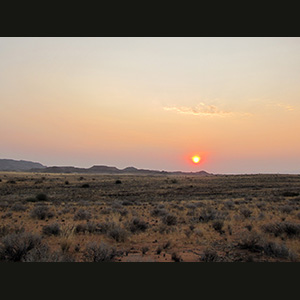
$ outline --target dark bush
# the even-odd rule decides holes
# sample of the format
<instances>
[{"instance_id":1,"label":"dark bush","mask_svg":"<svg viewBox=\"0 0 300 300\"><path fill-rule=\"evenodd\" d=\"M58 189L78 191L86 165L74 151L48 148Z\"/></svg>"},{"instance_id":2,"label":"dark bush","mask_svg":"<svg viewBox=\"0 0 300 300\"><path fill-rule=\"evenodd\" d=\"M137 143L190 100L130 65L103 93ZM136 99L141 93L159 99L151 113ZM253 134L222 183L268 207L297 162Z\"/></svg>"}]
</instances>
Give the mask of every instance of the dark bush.
<instances>
[{"instance_id":1,"label":"dark bush","mask_svg":"<svg viewBox=\"0 0 300 300\"><path fill-rule=\"evenodd\" d=\"M203 255L201 255L200 260L204 262L217 262L219 261L219 257L216 251L211 249L205 249Z\"/></svg>"},{"instance_id":2,"label":"dark bush","mask_svg":"<svg viewBox=\"0 0 300 300\"><path fill-rule=\"evenodd\" d=\"M66 180L65 183L65 185L69 185L69 181Z\"/></svg>"},{"instance_id":3,"label":"dark bush","mask_svg":"<svg viewBox=\"0 0 300 300\"><path fill-rule=\"evenodd\" d=\"M171 258L174 262L181 262L182 260L180 256L180 254L179 256L177 252L173 252Z\"/></svg>"},{"instance_id":4,"label":"dark bush","mask_svg":"<svg viewBox=\"0 0 300 300\"><path fill-rule=\"evenodd\" d=\"M212 220L219 219L223 219L225 215L213 208L209 207L207 208L202 209L198 218L198 221L205 223L206 223Z\"/></svg>"},{"instance_id":5,"label":"dark bush","mask_svg":"<svg viewBox=\"0 0 300 300\"><path fill-rule=\"evenodd\" d=\"M291 260L295 260L295 254L290 251L284 244L279 244L275 242L268 242L263 245L264 254L271 257L282 258L290 258Z\"/></svg>"},{"instance_id":6,"label":"dark bush","mask_svg":"<svg viewBox=\"0 0 300 300\"><path fill-rule=\"evenodd\" d=\"M36 199L39 201L47 201L48 198L46 194L42 193L40 193L36 195Z\"/></svg>"},{"instance_id":7,"label":"dark bush","mask_svg":"<svg viewBox=\"0 0 300 300\"><path fill-rule=\"evenodd\" d=\"M159 217L164 216L168 214L167 210L166 210L163 208L156 208L151 211L151 216L155 217Z\"/></svg>"},{"instance_id":8,"label":"dark bush","mask_svg":"<svg viewBox=\"0 0 300 300\"><path fill-rule=\"evenodd\" d=\"M124 200L123 202L122 200L122 205L125 206L130 206L135 204L133 202L128 200Z\"/></svg>"},{"instance_id":9,"label":"dark bush","mask_svg":"<svg viewBox=\"0 0 300 300\"><path fill-rule=\"evenodd\" d=\"M235 205L233 201L232 200L228 200L224 202L224 207L231 210L232 209L233 209Z\"/></svg>"},{"instance_id":10,"label":"dark bush","mask_svg":"<svg viewBox=\"0 0 300 300\"><path fill-rule=\"evenodd\" d=\"M54 223L44 226L42 230L43 234L48 235L46 236L54 235L56 236L60 234L61 232L60 225L57 223Z\"/></svg>"},{"instance_id":11,"label":"dark bush","mask_svg":"<svg viewBox=\"0 0 300 300\"><path fill-rule=\"evenodd\" d=\"M224 225L224 221L222 220L215 220L212 224L213 227L217 232L222 233L223 233L222 229Z\"/></svg>"},{"instance_id":12,"label":"dark bush","mask_svg":"<svg viewBox=\"0 0 300 300\"><path fill-rule=\"evenodd\" d=\"M247 234L243 234L240 241L238 242L237 246L241 249L245 249L251 252L257 252L265 255L270 257L281 258L288 258L292 260L296 259L295 258L295 254L294 254L283 244L279 244L275 242L271 242L267 241L261 236L256 233L252 232Z\"/></svg>"},{"instance_id":13,"label":"dark bush","mask_svg":"<svg viewBox=\"0 0 300 300\"><path fill-rule=\"evenodd\" d=\"M22 211L26 211L27 207L20 203L17 203L13 205L10 210L13 211L19 212Z\"/></svg>"},{"instance_id":14,"label":"dark bush","mask_svg":"<svg viewBox=\"0 0 300 300\"><path fill-rule=\"evenodd\" d=\"M33 197L30 197L25 200L28 202L38 202L39 200L37 198Z\"/></svg>"},{"instance_id":15,"label":"dark bush","mask_svg":"<svg viewBox=\"0 0 300 300\"><path fill-rule=\"evenodd\" d=\"M159 245L156 251L157 254L159 255L161 252L162 251L162 247L160 246Z\"/></svg>"},{"instance_id":16,"label":"dark bush","mask_svg":"<svg viewBox=\"0 0 300 300\"><path fill-rule=\"evenodd\" d=\"M92 242L87 244L84 254L84 257L85 261L90 262L109 262L113 261L113 260L116 255L116 249L109 246L104 243L103 242L99 244L95 242Z\"/></svg>"},{"instance_id":17,"label":"dark bush","mask_svg":"<svg viewBox=\"0 0 300 300\"><path fill-rule=\"evenodd\" d=\"M262 246L265 242L262 236L255 232L251 232L249 233L243 233L239 241L238 242L237 246L241 249L249 250L251 252L260 252L264 249L263 248Z\"/></svg>"},{"instance_id":18,"label":"dark bush","mask_svg":"<svg viewBox=\"0 0 300 300\"><path fill-rule=\"evenodd\" d=\"M41 245L41 240L40 236L34 234L28 233L23 232L23 233L14 234L10 234L3 237L1 241L2 245L0 247L0 260L3 261L19 262L24 260L25 256L29 253L29 251Z\"/></svg>"},{"instance_id":19,"label":"dark bush","mask_svg":"<svg viewBox=\"0 0 300 300\"><path fill-rule=\"evenodd\" d=\"M279 208L282 213L287 213L287 214L291 213L294 209L292 206L288 205L283 205L285 206L282 206Z\"/></svg>"},{"instance_id":20,"label":"dark bush","mask_svg":"<svg viewBox=\"0 0 300 300\"><path fill-rule=\"evenodd\" d=\"M84 184L80 187L85 188L89 188L91 186L88 184Z\"/></svg>"},{"instance_id":21,"label":"dark bush","mask_svg":"<svg viewBox=\"0 0 300 300\"><path fill-rule=\"evenodd\" d=\"M177 219L176 215L170 214L170 213L166 215L162 218L163 225L164 224L170 226L178 224L177 223Z\"/></svg>"},{"instance_id":22,"label":"dark bush","mask_svg":"<svg viewBox=\"0 0 300 300\"><path fill-rule=\"evenodd\" d=\"M88 221L87 223L83 224L83 223L76 225L75 229L75 233L103 233L102 223L98 223L90 222Z\"/></svg>"},{"instance_id":23,"label":"dark bush","mask_svg":"<svg viewBox=\"0 0 300 300\"><path fill-rule=\"evenodd\" d=\"M145 221L138 218L135 218L131 220L129 224L129 228L132 233L145 232L148 227L147 223Z\"/></svg>"},{"instance_id":24,"label":"dark bush","mask_svg":"<svg viewBox=\"0 0 300 300\"><path fill-rule=\"evenodd\" d=\"M54 215L49 209L47 206L41 205L40 206L36 206L31 212L30 214L32 218L36 218L40 220L43 220L47 218L52 218Z\"/></svg>"},{"instance_id":25,"label":"dark bush","mask_svg":"<svg viewBox=\"0 0 300 300\"><path fill-rule=\"evenodd\" d=\"M112 208L108 207L109 208L105 208L100 211L100 214L108 214L112 213Z\"/></svg>"},{"instance_id":26,"label":"dark bush","mask_svg":"<svg viewBox=\"0 0 300 300\"><path fill-rule=\"evenodd\" d=\"M146 246L145 246L143 247L142 248L142 254L145 255L149 250L150 249Z\"/></svg>"},{"instance_id":27,"label":"dark bush","mask_svg":"<svg viewBox=\"0 0 300 300\"><path fill-rule=\"evenodd\" d=\"M299 196L299 193L298 192L286 191L287 192L283 192L282 195L282 196L287 197L292 197Z\"/></svg>"},{"instance_id":28,"label":"dark bush","mask_svg":"<svg viewBox=\"0 0 300 300\"><path fill-rule=\"evenodd\" d=\"M275 237L285 235L290 238L300 236L300 224L297 224L289 222L275 222L277 223L272 223L263 225L262 228L263 231L270 234L274 234Z\"/></svg>"},{"instance_id":29,"label":"dark bush","mask_svg":"<svg viewBox=\"0 0 300 300\"><path fill-rule=\"evenodd\" d=\"M108 229L106 235L114 239L115 241L120 242L124 242L127 236L127 231L118 225L115 224Z\"/></svg>"},{"instance_id":30,"label":"dark bush","mask_svg":"<svg viewBox=\"0 0 300 300\"><path fill-rule=\"evenodd\" d=\"M92 215L91 215L90 211L84 210L85 209L80 209L75 213L74 218L75 222L77 220L87 220L87 221L91 219Z\"/></svg>"},{"instance_id":31,"label":"dark bush","mask_svg":"<svg viewBox=\"0 0 300 300\"><path fill-rule=\"evenodd\" d=\"M240 211L241 215L245 218L249 218L251 216L252 212L252 211L247 208L243 207L245 208L241 208Z\"/></svg>"},{"instance_id":32,"label":"dark bush","mask_svg":"<svg viewBox=\"0 0 300 300\"><path fill-rule=\"evenodd\" d=\"M122 184L121 180L117 180L116 179L115 184Z\"/></svg>"}]
</instances>

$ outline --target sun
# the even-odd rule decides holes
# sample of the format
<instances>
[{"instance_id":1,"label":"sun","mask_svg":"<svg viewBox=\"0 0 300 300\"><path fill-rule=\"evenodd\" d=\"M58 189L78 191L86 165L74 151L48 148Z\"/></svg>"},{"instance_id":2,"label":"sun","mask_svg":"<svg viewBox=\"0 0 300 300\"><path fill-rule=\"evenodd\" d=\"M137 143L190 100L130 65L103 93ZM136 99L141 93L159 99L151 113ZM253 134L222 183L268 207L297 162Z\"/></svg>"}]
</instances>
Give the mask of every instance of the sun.
<instances>
[{"instance_id":1,"label":"sun","mask_svg":"<svg viewBox=\"0 0 300 300\"><path fill-rule=\"evenodd\" d=\"M192 159L192 161L196 164L200 162L201 158L202 157L197 156L193 156Z\"/></svg>"}]
</instances>

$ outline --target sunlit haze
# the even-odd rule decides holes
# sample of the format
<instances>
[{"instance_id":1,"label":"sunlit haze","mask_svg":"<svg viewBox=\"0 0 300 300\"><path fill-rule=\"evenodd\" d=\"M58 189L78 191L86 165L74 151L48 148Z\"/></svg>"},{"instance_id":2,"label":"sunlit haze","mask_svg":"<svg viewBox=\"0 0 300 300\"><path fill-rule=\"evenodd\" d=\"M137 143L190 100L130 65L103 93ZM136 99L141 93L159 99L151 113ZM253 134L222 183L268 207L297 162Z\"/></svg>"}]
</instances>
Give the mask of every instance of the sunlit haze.
<instances>
[{"instance_id":1,"label":"sunlit haze","mask_svg":"<svg viewBox=\"0 0 300 300\"><path fill-rule=\"evenodd\" d=\"M300 173L300 38L0 38L0 158L6 158L36 161L48 166L57 165L84 167L95 165L106 165L121 168L133 166L138 168L171 171L201 171L230 174L243 173ZM197 164L193 156L201 158Z\"/></svg>"}]
</instances>

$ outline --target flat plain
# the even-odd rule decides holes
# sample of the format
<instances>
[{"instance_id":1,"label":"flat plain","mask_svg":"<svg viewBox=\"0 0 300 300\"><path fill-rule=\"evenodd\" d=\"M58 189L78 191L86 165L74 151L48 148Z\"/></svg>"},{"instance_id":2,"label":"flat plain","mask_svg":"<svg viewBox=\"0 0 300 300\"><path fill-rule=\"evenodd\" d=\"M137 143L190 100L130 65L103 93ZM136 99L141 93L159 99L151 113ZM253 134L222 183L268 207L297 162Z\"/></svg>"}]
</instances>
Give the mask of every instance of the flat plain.
<instances>
[{"instance_id":1,"label":"flat plain","mask_svg":"<svg viewBox=\"0 0 300 300\"><path fill-rule=\"evenodd\" d=\"M201 176L187 175L177 176L173 175L137 176L133 175L61 174L6 172L0 172L0 261L29 262L179 262L247 262L300 261L300 175L261 174L255 175L217 175Z\"/></svg>"}]
</instances>

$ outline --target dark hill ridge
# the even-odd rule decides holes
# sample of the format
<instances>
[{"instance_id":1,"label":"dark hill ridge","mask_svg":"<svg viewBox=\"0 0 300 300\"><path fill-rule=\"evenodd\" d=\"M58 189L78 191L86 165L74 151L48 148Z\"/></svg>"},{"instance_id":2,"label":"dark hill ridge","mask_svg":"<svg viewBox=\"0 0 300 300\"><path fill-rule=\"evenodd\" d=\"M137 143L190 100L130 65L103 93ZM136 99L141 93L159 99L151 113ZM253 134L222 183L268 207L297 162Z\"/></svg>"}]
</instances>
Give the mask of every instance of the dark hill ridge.
<instances>
[{"instance_id":1,"label":"dark hill ridge","mask_svg":"<svg viewBox=\"0 0 300 300\"><path fill-rule=\"evenodd\" d=\"M71 166L55 166L47 167L41 164L28 161L18 161L14 160L0 159L0 171L24 171L28 172L51 173L73 173L96 174L115 174L152 175L199 175L203 176L212 175L204 171L194 172L182 172L180 171L172 172L153 170L142 169L138 169L134 167L128 167L123 169L119 169L115 167L100 165L95 165L90 168L79 168Z\"/></svg>"},{"instance_id":2,"label":"dark hill ridge","mask_svg":"<svg viewBox=\"0 0 300 300\"><path fill-rule=\"evenodd\" d=\"M45 168L47 168L46 167L39 163L35 162L20 160L4 159L0 159L0 171L27 171L34 168L38 170Z\"/></svg>"},{"instance_id":3,"label":"dark hill ridge","mask_svg":"<svg viewBox=\"0 0 300 300\"><path fill-rule=\"evenodd\" d=\"M115 167L105 166L94 166L90 168L83 168L71 167L67 166L57 167L47 167L43 169L33 169L29 171L33 172L54 173L74 173L97 174L130 174L137 175L141 174L146 175L160 175L158 174L165 175L199 175L203 176L212 175L204 171L194 172L183 172L179 171L173 172L162 171L154 170L138 169L134 167L128 167L123 169L119 169Z\"/></svg>"}]
</instances>

